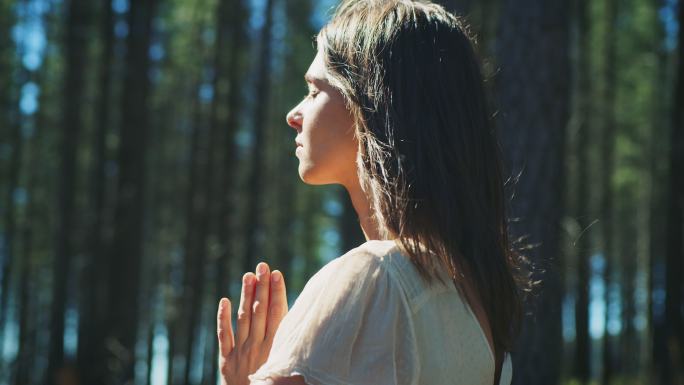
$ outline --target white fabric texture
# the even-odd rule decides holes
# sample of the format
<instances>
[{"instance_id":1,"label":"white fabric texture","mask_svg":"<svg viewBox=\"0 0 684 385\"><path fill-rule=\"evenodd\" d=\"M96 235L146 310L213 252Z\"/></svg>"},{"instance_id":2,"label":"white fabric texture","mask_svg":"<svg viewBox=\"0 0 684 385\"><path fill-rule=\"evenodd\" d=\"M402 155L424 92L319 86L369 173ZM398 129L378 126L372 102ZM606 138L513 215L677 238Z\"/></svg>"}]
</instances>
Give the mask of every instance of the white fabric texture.
<instances>
[{"instance_id":1,"label":"white fabric texture","mask_svg":"<svg viewBox=\"0 0 684 385\"><path fill-rule=\"evenodd\" d=\"M255 385L272 378L302 375L308 385L390 385L447 384L492 385L494 380L494 358L483 331L469 306L462 300L458 291L451 285L447 287L437 284L426 287L410 260L402 254L394 241L373 241L365 243L328 263L310 279L282 322L276 334L268 360L248 379ZM506 355L499 385L510 385L512 372L510 354Z\"/></svg>"}]
</instances>

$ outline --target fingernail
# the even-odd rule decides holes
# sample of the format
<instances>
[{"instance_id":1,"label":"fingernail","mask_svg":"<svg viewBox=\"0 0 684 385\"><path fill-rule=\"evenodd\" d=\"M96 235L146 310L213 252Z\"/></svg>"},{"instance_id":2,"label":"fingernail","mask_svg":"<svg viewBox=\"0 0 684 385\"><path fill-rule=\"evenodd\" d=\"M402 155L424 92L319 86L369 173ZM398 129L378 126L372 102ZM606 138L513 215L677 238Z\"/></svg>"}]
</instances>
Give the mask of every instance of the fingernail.
<instances>
[{"instance_id":1,"label":"fingernail","mask_svg":"<svg viewBox=\"0 0 684 385\"><path fill-rule=\"evenodd\" d=\"M280 272L277 270L275 270L272 274L272 281L275 282L279 282L281 278Z\"/></svg>"},{"instance_id":2,"label":"fingernail","mask_svg":"<svg viewBox=\"0 0 684 385\"><path fill-rule=\"evenodd\" d=\"M244 285L248 286L252 284L252 278L251 274L245 274L244 278L243 276L243 281Z\"/></svg>"},{"instance_id":3,"label":"fingernail","mask_svg":"<svg viewBox=\"0 0 684 385\"><path fill-rule=\"evenodd\" d=\"M260 274L265 274L267 270L266 265L266 264L262 262L257 267L257 272Z\"/></svg>"}]
</instances>

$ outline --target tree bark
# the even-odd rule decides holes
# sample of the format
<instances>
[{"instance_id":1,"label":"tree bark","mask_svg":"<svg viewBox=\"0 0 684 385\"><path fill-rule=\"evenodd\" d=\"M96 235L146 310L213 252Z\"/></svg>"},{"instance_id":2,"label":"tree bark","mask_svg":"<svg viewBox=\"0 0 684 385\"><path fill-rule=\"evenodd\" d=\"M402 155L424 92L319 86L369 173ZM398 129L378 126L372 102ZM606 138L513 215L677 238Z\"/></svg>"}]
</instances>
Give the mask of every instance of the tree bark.
<instances>
[{"instance_id":1,"label":"tree bark","mask_svg":"<svg viewBox=\"0 0 684 385\"><path fill-rule=\"evenodd\" d=\"M187 171L188 179L185 213L185 230L182 291L178 303L179 309L189 309L190 305L193 300L195 281L200 257L198 253L198 246L200 236L197 227L200 216L198 209L198 202L202 199L199 187L199 167L201 152L201 114L199 102L195 97L192 107L192 129L189 148L189 162ZM180 383L180 379L176 379L174 363L178 347L186 353L182 358L185 363L183 370L183 380L186 384L190 363L190 351L194 336L187 328L193 315L185 311L176 311L168 327L174 330L175 339L183 339L181 343L176 342L172 345L174 349L169 349L169 371L168 384ZM196 79L192 88L195 96L200 86L200 80Z\"/></svg>"},{"instance_id":2,"label":"tree bark","mask_svg":"<svg viewBox=\"0 0 684 385\"><path fill-rule=\"evenodd\" d=\"M604 118L601 139L601 180L603 184L601 190L600 205L601 231L603 239L603 250L605 261L605 268L603 277L606 290L605 295L606 307L611 303L610 290L613 280L614 251L613 206L614 192L612 183L615 159L615 124L616 116L615 103L616 75L616 48L615 41L616 37L614 32L618 9L615 0L607 0L605 12L606 18L606 28L604 40L606 45L605 62L603 76L605 80L603 95ZM606 333L603 340L602 359L603 368L602 375L603 381L610 381L613 376L613 349L612 338ZM606 321L608 321L608 313L606 313Z\"/></svg>"},{"instance_id":3,"label":"tree bark","mask_svg":"<svg viewBox=\"0 0 684 385\"><path fill-rule=\"evenodd\" d=\"M113 243L110 249L108 320L106 342L108 346L107 361L111 370L109 377L114 383L123 383L134 380L135 347L137 341L140 262L142 258L146 155L149 124L148 114L149 72L149 49L152 30L152 21L157 3L156 0L138 0L130 3L128 18L129 33L126 42L126 51L121 99L120 143L119 148L119 174L114 225Z\"/></svg>"},{"instance_id":4,"label":"tree bark","mask_svg":"<svg viewBox=\"0 0 684 385\"><path fill-rule=\"evenodd\" d=\"M235 137L238 121L238 114L242 106L240 89L239 85L244 69L242 63L242 52L244 47L246 11L243 1L220 0L217 11L217 28L218 32L215 49L217 64L217 84L215 88L216 98L215 103L226 102L226 111L224 117L216 111L216 123L222 127L224 148L222 162L223 166L218 191L216 226L217 237L220 247L216 263L215 298L231 297L228 280L231 275L229 260L231 253L232 244L235 239L230 230L235 211L231 198L231 194L235 181L235 164L237 160ZM213 359L211 364L210 383L215 384L217 379L218 369L218 359ZM217 356L217 340L213 344L216 348L210 350L213 358Z\"/></svg>"},{"instance_id":5,"label":"tree bark","mask_svg":"<svg viewBox=\"0 0 684 385\"><path fill-rule=\"evenodd\" d=\"M365 237L361 228L358 216L354 208L348 193L346 190L341 190L339 198L343 208L340 219L340 228L342 248L343 252L348 251L356 247L365 242Z\"/></svg>"},{"instance_id":6,"label":"tree bark","mask_svg":"<svg viewBox=\"0 0 684 385\"><path fill-rule=\"evenodd\" d=\"M5 248L5 253L0 261L0 346L4 346L4 339L5 323L7 319L7 305L9 297L9 285L12 268L13 244L15 221L13 197L14 189L18 182L18 163L21 159L20 152L20 128L16 121L18 113L16 106L16 91L12 75L14 67L14 49L12 41L12 27L15 22L9 1L0 1L0 135L1 141L12 149L9 162L2 165L0 180L3 195L4 207L0 212L3 218L2 229L2 236Z\"/></svg>"},{"instance_id":7,"label":"tree bark","mask_svg":"<svg viewBox=\"0 0 684 385\"><path fill-rule=\"evenodd\" d=\"M203 180L201 173L203 164L202 155L202 134L203 126L201 108L198 100L194 100L193 127L191 151L191 161L189 169L189 186L187 214L187 240L185 248L185 260L182 310L179 314L185 319L181 324L185 327L181 332L185 341L184 350L184 365L183 383L188 384L193 361L195 330L198 315L197 301L201 300L201 291L202 285L201 280L204 270L204 249L205 233L206 229L202 229L205 214L203 207L206 203L205 191L201 187ZM200 83L198 80L197 85L197 91Z\"/></svg>"},{"instance_id":8,"label":"tree bark","mask_svg":"<svg viewBox=\"0 0 684 385\"><path fill-rule=\"evenodd\" d=\"M20 273L19 277L18 304L18 327L19 331L18 342L18 350L14 366L14 385L21 385L30 384L32 356L36 354L33 348L36 337L37 323L31 313L35 300L31 298L30 293L37 289L31 278L34 271L34 235L35 231L34 224L39 221L37 198L39 189L37 165L40 164L40 154L44 149L43 143L44 131L40 124L40 119L35 119L39 122L35 124L38 128L27 144L28 160L27 168L28 174L27 190L28 200L25 215L21 226L22 236L22 256L19 260Z\"/></svg>"},{"instance_id":9,"label":"tree bark","mask_svg":"<svg viewBox=\"0 0 684 385\"><path fill-rule=\"evenodd\" d=\"M0 6L0 135L2 142L12 149L9 162L2 167L1 184L3 195L4 208L0 210L3 220L3 237L5 244L5 252L0 261L0 346L4 346L4 332L7 319L10 282L14 252L15 214L13 199L14 190L17 186L21 156L21 139L19 123L17 117L19 116L16 89L12 75L15 67L15 55L11 31L15 21L9 1L1 1Z\"/></svg>"},{"instance_id":10,"label":"tree bark","mask_svg":"<svg viewBox=\"0 0 684 385\"><path fill-rule=\"evenodd\" d=\"M438 0L437 3L441 4L444 8L453 13L460 15L468 15L472 8L472 0Z\"/></svg>"},{"instance_id":11,"label":"tree bark","mask_svg":"<svg viewBox=\"0 0 684 385\"><path fill-rule=\"evenodd\" d=\"M656 126L650 145L650 171L652 183L652 192L650 196L650 222L649 226L650 244L648 275L648 326L647 338L649 351L648 361L649 365L648 373L654 380L654 384L669 385L665 380L664 375L667 355L666 348L664 308L653 294L664 289L665 282L663 266L666 258L667 242L667 235L666 228L669 192L669 157L663 157L662 148L668 148L670 144L671 120L671 112L674 107L672 101L674 96L672 92L674 61L670 60L671 53L663 44L658 50L658 66L655 89L662 90L665 95L662 103L656 103L653 113L653 120ZM664 24L659 24L657 39L664 41L666 33ZM653 0L653 6L659 8L664 6L667 0Z\"/></svg>"},{"instance_id":12,"label":"tree bark","mask_svg":"<svg viewBox=\"0 0 684 385\"><path fill-rule=\"evenodd\" d=\"M0 277L1 281L0 288L0 346L4 346L4 332L7 320L10 283L12 275L15 252L16 224L16 211L14 201L14 193L18 186L22 155L24 145L21 136L21 124L15 119L10 119L8 116L7 120L8 124L7 129L9 132L11 152L10 159L8 163L8 171L4 201L3 220L4 232L3 237L5 241L5 250L0 267ZM18 111L14 113L18 116Z\"/></svg>"},{"instance_id":13,"label":"tree bark","mask_svg":"<svg viewBox=\"0 0 684 385\"><path fill-rule=\"evenodd\" d=\"M33 304L29 294L31 290L31 275L33 271L32 260L33 262L32 252L33 228L28 224L35 216L35 198L33 193L36 185L32 182L29 189L28 216L27 222L23 227L22 257L20 263L18 310L19 315L18 320L18 327L19 331L18 340L18 349L13 370L14 374L14 379L13 383L17 385L29 384L30 372L31 355L36 353L32 351L33 342L35 339L35 327L30 315L31 308Z\"/></svg>"},{"instance_id":14,"label":"tree bark","mask_svg":"<svg viewBox=\"0 0 684 385\"><path fill-rule=\"evenodd\" d=\"M590 132L591 101L589 51L589 31L590 26L586 0L577 0L577 29L578 33L577 64L577 82L578 120L577 141L578 175L576 200L577 218L580 234L576 244L577 260L577 298L575 308L575 322L576 336L574 376L582 383L586 383L590 380L591 340L589 333L589 289L591 245L589 232L585 231L590 225L590 183L589 172Z\"/></svg>"},{"instance_id":15,"label":"tree bark","mask_svg":"<svg viewBox=\"0 0 684 385\"><path fill-rule=\"evenodd\" d=\"M677 65L674 104L672 120L669 179L670 187L669 205L667 215L666 289L665 309L666 327L666 339L668 355L666 364L665 383L684 384L684 375L681 364L684 359L684 326L682 310L684 299L682 295L683 290L684 262L684 177L684 112L684 2L680 0L679 4L678 20L679 24L678 55L679 60Z\"/></svg>"},{"instance_id":16,"label":"tree bark","mask_svg":"<svg viewBox=\"0 0 684 385\"><path fill-rule=\"evenodd\" d=\"M262 28L259 40L260 48L256 80L255 100L260 101L259 105L255 107L253 119L254 123L253 131L254 139L252 147L251 170L248 178L246 219L245 248L243 259L243 271L254 271L257 252L261 242L256 238L261 224L261 215L260 210L262 194L262 174L264 166L264 156L263 149L265 133L267 126L267 119L269 115L270 83L271 43L272 13L274 0L267 0L264 12L265 23Z\"/></svg>"},{"instance_id":17,"label":"tree bark","mask_svg":"<svg viewBox=\"0 0 684 385\"><path fill-rule=\"evenodd\" d=\"M511 230L515 236L530 235L530 243L542 242L539 246L529 251L529 257L536 268L531 278L542 280L541 290L526 305L526 310L534 316L525 319L513 353L515 384L553 384L559 381L562 346L561 332L562 264L559 245L560 223L563 211L564 171L564 139L568 119L569 79L569 0L549 2L542 0L504 0L502 7L502 15L498 46L498 55L501 71L498 84L499 88L503 146L511 176L521 175L514 187L515 195L510 208L512 216L521 220Z\"/></svg>"},{"instance_id":18,"label":"tree bark","mask_svg":"<svg viewBox=\"0 0 684 385\"><path fill-rule=\"evenodd\" d=\"M71 268L72 255L74 254L75 196L77 165L77 153L80 137L84 126L81 113L84 96L84 74L86 66L86 56L82 53L86 51L91 16L91 6L88 0L71 0L68 4L65 43L65 75L63 87L63 114L61 124L60 161L58 187L58 220L55 243L56 247L53 269L53 295L50 312L50 342L46 383L51 384L56 383L59 370L64 365L64 320L67 297L67 285Z\"/></svg>"},{"instance_id":19,"label":"tree bark","mask_svg":"<svg viewBox=\"0 0 684 385\"><path fill-rule=\"evenodd\" d=\"M233 243L238 239L231 230L236 210L233 199L236 174L235 165L238 161L235 137L238 130L239 112L243 107L240 83L245 71L245 57L244 52L246 33L247 5L241 0L233 3L222 0L219 5L217 22L220 36L216 41L216 50L218 70L215 104L224 103L225 112L216 111L217 124L220 125L224 150L219 160L222 166L220 182L217 187L217 213L215 226L219 248L216 262L215 298L228 297L233 298L230 289L229 280L231 276L230 261ZM218 373L218 361L213 359L210 366L210 375L211 383L215 383ZM216 355L217 344L214 339L212 358Z\"/></svg>"},{"instance_id":20,"label":"tree bark","mask_svg":"<svg viewBox=\"0 0 684 385\"><path fill-rule=\"evenodd\" d=\"M77 364L81 380L86 383L95 383L106 376L106 368L104 360L105 335L100 325L105 324L107 290L105 272L108 271L106 250L103 246L103 235L105 203L105 186L106 138L109 126L110 112L110 95L114 40L114 14L110 0L103 0L101 4L101 29L102 53L100 58L98 79L99 91L95 114L97 121L93 146L94 152L90 185L90 205L88 255L80 277L81 287L85 288L79 312L79 327L78 331Z\"/></svg>"}]
</instances>

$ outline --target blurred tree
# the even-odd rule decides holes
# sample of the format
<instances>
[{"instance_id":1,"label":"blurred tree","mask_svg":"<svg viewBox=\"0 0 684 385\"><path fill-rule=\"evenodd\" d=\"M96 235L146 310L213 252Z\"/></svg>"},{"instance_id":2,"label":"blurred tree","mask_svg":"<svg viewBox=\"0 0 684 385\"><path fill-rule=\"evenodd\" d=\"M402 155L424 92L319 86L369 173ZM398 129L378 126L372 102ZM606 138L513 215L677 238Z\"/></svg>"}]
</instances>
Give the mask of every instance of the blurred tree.
<instances>
[{"instance_id":1,"label":"blurred tree","mask_svg":"<svg viewBox=\"0 0 684 385\"><path fill-rule=\"evenodd\" d=\"M440 4L450 11L456 13L460 15L469 15L473 7L472 0L440 0L435 2Z\"/></svg>"},{"instance_id":2,"label":"blurred tree","mask_svg":"<svg viewBox=\"0 0 684 385\"><path fill-rule=\"evenodd\" d=\"M670 145L670 195L668 200L669 204L667 215L666 293L666 325L668 354L665 371L664 383L684 384L684 374L682 368L682 363L684 359L684 300L683 296L684 286L682 278L684 274L684 106L684 2L680 0L678 10L679 35L678 40L678 61L676 73L674 104Z\"/></svg>"},{"instance_id":3,"label":"blurred tree","mask_svg":"<svg viewBox=\"0 0 684 385\"><path fill-rule=\"evenodd\" d=\"M140 268L143 240L143 223L145 208L143 204L145 189L145 164L149 123L148 97L149 91L149 50L152 31L152 21L157 5L157 0L141 0L130 3L126 21L129 31L126 40L126 52L120 104L121 118L119 136L118 179L113 241L109 251L110 265L108 281L109 287L109 295L105 345L110 372L108 377L115 383L125 383L134 379L135 349L137 340Z\"/></svg>"},{"instance_id":4,"label":"blurred tree","mask_svg":"<svg viewBox=\"0 0 684 385\"><path fill-rule=\"evenodd\" d=\"M300 278L301 281L299 285L293 285L299 290L304 287L309 278L314 275L320 267L320 261L318 258L319 241L316 230L319 226L317 214L322 206L322 196L318 190L310 187L303 190L303 194L302 206L303 221L302 240L303 248L302 252L304 257L304 268Z\"/></svg>"},{"instance_id":5,"label":"blurred tree","mask_svg":"<svg viewBox=\"0 0 684 385\"><path fill-rule=\"evenodd\" d=\"M102 46L98 64L98 90L95 115L96 121L95 132L91 146L93 154L90 177L90 203L89 212L87 255L80 278L80 286L89 289L84 291L79 311L80 322L77 352L78 369L83 383L95 383L106 376L103 347L105 343L105 332L99 325L106 323L106 300L107 296L106 275L108 261L103 237L105 224L106 150L106 139L109 127L111 96L110 98L114 55L114 12L110 0L101 0L99 8L99 36Z\"/></svg>"},{"instance_id":6,"label":"blurred tree","mask_svg":"<svg viewBox=\"0 0 684 385\"><path fill-rule=\"evenodd\" d=\"M11 38L11 33L15 20L12 1L2 0L0 4L0 144L9 149L10 153L9 160L2 163L0 169L3 207L0 211L2 219L2 241L4 248L3 252L0 256L0 346L4 346L4 335L7 319L10 283L13 269L14 255L14 239L16 228L16 220L14 200L14 193L18 183L22 150L21 135L21 128L19 122L18 99L16 81L13 75L18 72L15 52L16 48Z\"/></svg>"},{"instance_id":7,"label":"blurred tree","mask_svg":"<svg viewBox=\"0 0 684 385\"><path fill-rule=\"evenodd\" d=\"M178 384L185 383L193 370L197 315L188 310L202 299L201 282L205 267L205 256L203 251L206 234L200 232L206 196L204 189L204 169L206 168L208 139L208 122L206 103L213 91L207 94L209 53L211 42L207 35L214 18L209 6L212 2L203 1L191 3L178 2L170 16L177 31L186 31L182 38L172 39L169 44L173 50L167 76L172 77L174 73L184 75L183 79L171 87L178 92L183 92L187 101L185 108L170 122L180 121L182 131L190 135L184 135L179 142L171 146L171 151L182 151L186 154L180 167L185 178L181 188L185 193L181 200L183 209L179 212L183 226L178 247L181 251L182 261L171 261L172 268L178 275L178 280L170 282L173 289L168 320L169 340L167 378L168 384ZM171 98L169 108L174 109L175 102Z\"/></svg>"},{"instance_id":8,"label":"blurred tree","mask_svg":"<svg viewBox=\"0 0 684 385\"><path fill-rule=\"evenodd\" d=\"M234 189L236 154L235 135L237 131L237 119L241 106L240 79L243 73L246 10L243 1L218 0L216 16L216 37L214 49L214 63L215 71L214 84L215 96L212 102L212 125L222 132L223 138L215 142L223 144L223 151L218 152L217 161L221 172L217 180L217 198L214 203L215 209L215 234L218 247L215 272L214 300L226 296L232 298L229 288L228 282L231 275L229 261L232 243L237 239L230 230L231 219L235 211L230 192ZM211 372L209 374L209 383L215 384L217 380L218 362L215 358L218 350L216 339L212 338L210 345Z\"/></svg>"},{"instance_id":9,"label":"blurred tree","mask_svg":"<svg viewBox=\"0 0 684 385\"><path fill-rule=\"evenodd\" d=\"M589 19L589 13L586 0L578 0L576 4L577 8L576 21L577 41L578 45L576 63L577 84L574 97L577 101L577 146L575 150L577 158L577 192L575 198L576 221L580 231L576 243L577 269L577 300L575 304L575 324L576 334L574 375L583 383L587 383L590 377L591 343L589 332L589 290L590 260L591 250L590 233L584 231L590 226L590 198L589 167L590 139L591 95L589 45L591 23Z\"/></svg>"},{"instance_id":10,"label":"blurred tree","mask_svg":"<svg viewBox=\"0 0 684 385\"><path fill-rule=\"evenodd\" d=\"M665 254L666 242L665 220L668 191L666 182L668 175L667 171L668 159L662 155L662 148L668 148L669 138L665 133L670 131L671 127L669 120L672 100L672 95L665 94L660 103L655 103L653 113L654 131L649 150L650 154L650 173L653 187L653 191L650 197L650 213L649 234L650 242L647 291L652 294L648 296L647 320L648 328L646 341L649 366L648 371L656 384L664 384L661 374L664 361L661 355L663 351L663 330L664 318L660 313L657 299L654 293L658 290L661 282L658 272ZM655 83L655 90L666 90L671 89L672 69L672 62L666 42L667 36L665 28L665 24L662 20L658 23L657 40L657 77ZM667 0L656 0L654 5L662 10Z\"/></svg>"},{"instance_id":11,"label":"blurred tree","mask_svg":"<svg viewBox=\"0 0 684 385\"><path fill-rule=\"evenodd\" d=\"M179 329L175 332L176 338L183 341L178 345L185 354L182 355L184 372L182 382L171 378L169 383L188 383L192 362L193 345L195 336L194 331L197 318L195 302L201 298L201 277L204 271L204 255L202 248L204 233L200 231L200 226L204 221L203 214L205 202L204 190L202 188L203 176L201 170L203 163L203 154L207 143L203 142L203 132L206 128L201 103L197 95L192 102L192 117L191 138L189 152L190 161L188 165L188 185L186 203L186 226L184 254L183 277L184 281L182 295ZM196 70L193 89L198 96L203 83L202 71ZM204 29L201 22L195 33L198 47L202 47L201 35ZM202 52L199 64L200 69L204 64Z\"/></svg>"},{"instance_id":12,"label":"blurred tree","mask_svg":"<svg viewBox=\"0 0 684 385\"><path fill-rule=\"evenodd\" d=\"M671 215L671 164L672 156L663 156L663 149L673 149L672 135L675 128L673 118L674 99L676 92L677 72L680 68L673 54L677 52L676 47L670 47L668 30L669 24L667 19L661 18L658 32L658 64L655 88L660 91L661 99L655 106L653 115L656 128L650 148L651 153L650 170L654 191L652 195L650 208L651 216L650 231L651 245L650 249L649 282L648 289L650 293L648 314L650 327L647 339L651 350L650 355L651 367L649 373L654 378L654 383L662 385L671 384L670 367L667 338L668 332L668 321L666 313L667 270L668 238L670 237L668 221ZM662 12L672 2L661 0L655 4ZM677 46L681 49L681 43Z\"/></svg>"},{"instance_id":13,"label":"blurred tree","mask_svg":"<svg viewBox=\"0 0 684 385\"><path fill-rule=\"evenodd\" d=\"M352 204L352 202L346 189L341 189L339 198L342 203L342 211L340 221L341 245L342 250L346 252L360 245L365 242L365 237L361 228L358 216Z\"/></svg>"},{"instance_id":14,"label":"blurred tree","mask_svg":"<svg viewBox=\"0 0 684 385\"><path fill-rule=\"evenodd\" d=\"M40 188L38 167L44 147L45 132L36 122L41 122L40 117L28 122L31 126L34 133L28 140L27 146L28 160L26 169L28 174L26 187L28 199L26 210L21 225L21 252L22 258L19 259L19 268L20 272L18 284L18 349L14 367L14 385L24 385L29 383L31 375L31 366L32 358L36 353L33 348L36 337L36 320L31 316L35 302L30 293L35 291L36 285L30 277L35 273L34 251L38 249L34 235L37 229L32 224L39 221L38 206L40 196L37 192Z\"/></svg>"},{"instance_id":15,"label":"blurred tree","mask_svg":"<svg viewBox=\"0 0 684 385\"><path fill-rule=\"evenodd\" d=\"M515 185L515 198L512 202L511 215L521 221L511 228L514 235L531 237L532 242L542 241L541 245L527 252L536 269L531 277L535 280L542 279L543 289L527 305L526 309L534 312L534 318L526 317L514 354L514 384L553 384L559 381L561 356L561 321L562 277L559 241L561 216L563 212L564 171L564 136L569 113L569 1L548 2L541 0L503 0L501 13L503 17L497 43L501 72L497 83L500 95L502 139L509 172L519 176Z\"/></svg>"},{"instance_id":16,"label":"blurred tree","mask_svg":"<svg viewBox=\"0 0 684 385\"><path fill-rule=\"evenodd\" d=\"M605 46L605 61L603 69L604 82L602 99L603 105L603 117L600 156L601 162L601 175L600 179L602 182L599 206L603 244L603 253L606 263L603 276L606 288L610 288L613 277L613 263L614 257L613 232L613 203L614 197L612 180L614 175L616 128L615 91L617 78L616 57L616 36L615 31L618 12L617 2L613 0L606 0L604 12L605 22L605 35L603 39ZM612 377L612 347L610 335L606 333L603 339L603 347L602 356L603 372L602 377L604 381L610 381ZM610 291L606 290L605 300L608 305L611 300Z\"/></svg>"},{"instance_id":17,"label":"blurred tree","mask_svg":"<svg viewBox=\"0 0 684 385\"><path fill-rule=\"evenodd\" d=\"M55 258L52 272L53 278L50 330L50 349L46 383L53 384L59 380L55 377L64 363L64 329L65 309L67 301L67 285L71 272L72 258L76 251L74 247L74 237L76 225L74 217L77 164L77 154L80 138L84 130L84 124L81 106L84 101L84 72L87 65L85 52L92 16L91 3L86 0L71 0L67 5L66 34L64 44L65 69L63 84L63 114L61 123L60 158L58 186L58 223L56 227Z\"/></svg>"},{"instance_id":18,"label":"blurred tree","mask_svg":"<svg viewBox=\"0 0 684 385\"><path fill-rule=\"evenodd\" d=\"M466 22L470 28L470 31L477 43L478 51L483 58L485 75L489 79L493 70L490 66L490 56L495 54L492 49L498 27L497 23L499 10L501 4L501 0L482 0L478 1L468 0L440 0L435 2L441 4L448 10L460 16L464 16Z\"/></svg>"},{"instance_id":19,"label":"blurred tree","mask_svg":"<svg viewBox=\"0 0 684 385\"><path fill-rule=\"evenodd\" d=\"M242 266L244 272L255 270L257 254L263 246L258 236L261 224L262 176L265 155L264 138L266 128L266 120L269 114L270 79L272 48L271 33L273 17L272 13L274 0L266 0L264 11L264 18L265 22L261 30L258 44L259 50L256 73L255 100L260 101L253 109L253 139L250 165L251 169L248 178L246 195L245 232L244 238L245 244Z\"/></svg>"}]
</instances>

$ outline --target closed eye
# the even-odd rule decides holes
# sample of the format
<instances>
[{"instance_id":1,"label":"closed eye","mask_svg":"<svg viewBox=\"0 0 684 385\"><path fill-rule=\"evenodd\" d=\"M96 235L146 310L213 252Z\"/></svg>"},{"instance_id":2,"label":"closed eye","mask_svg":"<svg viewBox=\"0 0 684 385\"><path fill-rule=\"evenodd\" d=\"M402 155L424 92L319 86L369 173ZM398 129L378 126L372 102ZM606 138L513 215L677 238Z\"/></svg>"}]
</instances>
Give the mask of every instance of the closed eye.
<instances>
[{"instance_id":1,"label":"closed eye","mask_svg":"<svg viewBox=\"0 0 684 385\"><path fill-rule=\"evenodd\" d=\"M314 98L319 92L320 91L314 90L310 90L304 97L304 99L309 98Z\"/></svg>"}]
</instances>

